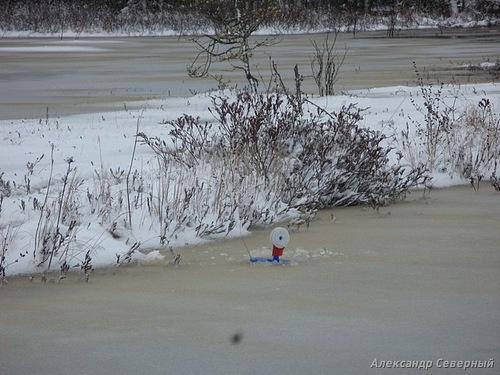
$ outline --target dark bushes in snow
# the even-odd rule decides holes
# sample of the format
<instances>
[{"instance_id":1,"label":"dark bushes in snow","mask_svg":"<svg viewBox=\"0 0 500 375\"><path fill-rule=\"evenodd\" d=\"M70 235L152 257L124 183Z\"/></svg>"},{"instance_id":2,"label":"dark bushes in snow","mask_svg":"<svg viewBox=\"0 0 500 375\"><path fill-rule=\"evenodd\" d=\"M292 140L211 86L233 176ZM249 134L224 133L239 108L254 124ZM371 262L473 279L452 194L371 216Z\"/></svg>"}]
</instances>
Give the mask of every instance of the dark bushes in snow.
<instances>
[{"instance_id":1,"label":"dark bushes in snow","mask_svg":"<svg viewBox=\"0 0 500 375\"><path fill-rule=\"evenodd\" d=\"M218 143L251 164L251 168L272 182L278 175L283 176L285 183L278 188L283 201L292 207L309 206L322 207L370 203L377 206L389 203L399 198L410 188L423 181L424 168L416 168L409 171L399 166L388 166L388 158L389 148L383 146L385 136L358 125L362 117L362 110L352 104L341 108L338 112L329 113L319 108L304 112L301 104L293 97L286 98L274 95L251 95L244 93L238 95L234 103L224 99L218 103L215 99L213 111L220 125L221 131L221 138Z\"/></svg>"},{"instance_id":2,"label":"dark bushes in snow","mask_svg":"<svg viewBox=\"0 0 500 375\"><path fill-rule=\"evenodd\" d=\"M202 123L197 119L187 115L165 124L171 127L172 142L142 135L144 140L164 162L163 168L171 168L175 164L194 170L201 166L212 174L216 173L221 179L211 179L209 183L222 185L218 187L204 185L204 189L219 191L226 189L223 185L229 185L231 190L239 190L237 195L232 191L218 197L223 200L229 213L239 212L239 218L246 224L265 224L294 209L300 210L359 204L368 204L376 208L394 201L404 196L409 189L426 180L425 169L421 167L407 169L399 165L390 165L388 155L391 150L384 146L386 137L380 133L359 126L363 111L353 105L342 107L338 112L330 113L315 107L308 108L293 97L285 97L273 94L257 95L244 92L231 99L218 96L213 98L213 104L210 110L216 119L215 123ZM232 196L230 203L227 199L228 194Z\"/></svg>"}]
</instances>

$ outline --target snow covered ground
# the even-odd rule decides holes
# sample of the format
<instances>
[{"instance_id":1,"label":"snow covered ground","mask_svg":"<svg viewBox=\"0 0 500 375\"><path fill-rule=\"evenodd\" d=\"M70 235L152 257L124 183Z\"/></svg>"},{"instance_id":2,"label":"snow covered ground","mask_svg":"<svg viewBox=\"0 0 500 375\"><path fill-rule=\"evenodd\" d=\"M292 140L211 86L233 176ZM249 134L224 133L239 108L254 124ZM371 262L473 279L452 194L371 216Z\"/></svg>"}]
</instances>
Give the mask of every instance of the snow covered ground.
<instances>
[{"instance_id":1,"label":"snow covered ground","mask_svg":"<svg viewBox=\"0 0 500 375\"><path fill-rule=\"evenodd\" d=\"M76 230L72 232L75 245L61 251L65 256L54 260L51 270L58 270L63 260L68 260L72 267L84 263L86 253L90 251L93 266L114 265L119 255L122 261L133 245L140 242L140 248L132 254L135 258L160 247L160 233L146 209L134 210L133 227L125 225L127 214L123 181L129 170L136 171L140 178L156 174L157 167L155 155L149 147L138 143L134 152L137 131L167 139L168 127L159 123L175 119L185 113L207 121L214 121L208 109L211 104L211 96L207 93L187 98L169 98L117 106L115 111L55 118L9 120L0 122L0 188L2 192L0 219L1 243L5 258L3 262L7 276L46 271L47 262L40 266L40 255L34 253L35 247L42 248L35 237L45 222L38 207L47 198L57 209L66 174L66 185L71 187L71 201L78 213ZM401 131L410 119L422 119L422 115L411 102L411 97L418 101L421 94L418 87L400 86L365 90L332 97L311 98L315 104L335 112L344 104L355 103L365 110L361 125L390 134ZM461 85L458 92L456 86L444 87L445 101L458 108L474 107L486 96L497 108L500 101L500 87L496 84ZM193 229L184 228L168 239L168 245L175 247L202 242ZM122 210L102 213L107 207L93 199L103 189L108 189L112 201L122 200ZM468 182L447 173L435 173L432 186L449 186ZM239 236L246 234L246 229L237 226L228 236ZM232 92L224 92L220 95L233 96Z\"/></svg>"}]
</instances>

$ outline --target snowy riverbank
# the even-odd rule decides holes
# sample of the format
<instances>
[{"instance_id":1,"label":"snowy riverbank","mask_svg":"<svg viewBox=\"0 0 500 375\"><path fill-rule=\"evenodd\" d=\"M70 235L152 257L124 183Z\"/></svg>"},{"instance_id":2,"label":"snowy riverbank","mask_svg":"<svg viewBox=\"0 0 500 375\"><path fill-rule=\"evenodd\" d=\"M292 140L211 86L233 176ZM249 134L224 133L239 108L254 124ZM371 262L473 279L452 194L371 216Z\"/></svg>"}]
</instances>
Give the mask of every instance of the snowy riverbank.
<instances>
[{"instance_id":1,"label":"snowy riverbank","mask_svg":"<svg viewBox=\"0 0 500 375\"><path fill-rule=\"evenodd\" d=\"M48 198L53 205L53 216L59 206L64 206L77 215L66 223L74 222L74 229L68 224L60 227L62 246L53 260L52 269L58 270L64 260L72 267L82 266L88 253L91 257L93 266L113 265L134 258L142 258L144 254L160 247L176 249L187 244L194 244L226 236L239 236L247 234L247 227L236 220L232 229L220 235L211 235L201 238L199 227L185 223L167 238L162 238L161 227L147 208L150 203L144 189L153 189L156 180L157 160L151 149L144 144L136 143L136 130L150 136L167 137L169 129L160 123L177 118L185 113L205 121L214 121L209 109L212 100L210 95L203 94L188 98L171 98L123 105L114 111L66 117L1 121L0 126L0 166L2 198L0 216L0 230L4 255L3 265L7 276L25 273L38 273L47 269L47 261L40 265L40 255L33 250L44 247L37 236L49 222L41 216L40 205ZM347 95L311 99L314 104L330 111L337 111L342 105L353 103L364 109L362 126L389 134L400 134L411 120L423 121L422 114L412 102L421 100L419 89L401 86L353 92ZM444 101L455 107L458 115L462 109L477 106L485 97L492 103L500 103L500 88L494 83L442 88ZM443 173L433 173L432 186L447 186L469 183L450 171ZM127 225L128 216L126 186L125 182L127 175L136 182L133 195L131 204L140 207L131 211L132 226ZM290 213L283 217L276 213L273 220L290 220ZM231 98L234 93L224 92L219 94ZM401 151L401 143L396 142L392 146ZM483 181L485 190L493 188ZM397 153L393 151L392 156L396 163Z\"/></svg>"}]
</instances>

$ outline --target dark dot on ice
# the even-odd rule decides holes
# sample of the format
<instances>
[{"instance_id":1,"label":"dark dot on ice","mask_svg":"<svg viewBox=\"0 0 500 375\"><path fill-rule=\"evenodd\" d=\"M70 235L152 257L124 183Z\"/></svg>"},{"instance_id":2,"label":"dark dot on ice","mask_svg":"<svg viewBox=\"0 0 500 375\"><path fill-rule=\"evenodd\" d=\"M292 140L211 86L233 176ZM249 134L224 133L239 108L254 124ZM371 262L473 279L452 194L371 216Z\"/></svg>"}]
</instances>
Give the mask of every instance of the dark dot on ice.
<instances>
[{"instance_id":1,"label":"dark dot on ice","mask_svg":"<svg viewBox=\"0 0 500 375\"><path fill-rule=\"evenodd\" d=\"M241 332L235 332L231 337L231 344L236 345L237 345L242 341L243 337L243 333Z\"/></svg>"}]
</instances>

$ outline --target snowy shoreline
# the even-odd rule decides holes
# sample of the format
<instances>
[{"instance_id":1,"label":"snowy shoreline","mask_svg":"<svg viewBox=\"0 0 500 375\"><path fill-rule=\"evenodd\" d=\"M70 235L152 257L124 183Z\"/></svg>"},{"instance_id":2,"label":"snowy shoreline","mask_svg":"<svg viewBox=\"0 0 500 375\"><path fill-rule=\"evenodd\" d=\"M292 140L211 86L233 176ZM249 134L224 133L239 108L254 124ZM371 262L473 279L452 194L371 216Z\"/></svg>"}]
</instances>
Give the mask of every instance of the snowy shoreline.
<instances>
[{"instance_id":1,"label":"snowy shoreline","mask_svg":"<svg viewBox=\"0 0 500 375\"><path fill-rule=\"evenodd\" d=\"M135 109L123 109L110 112L33 120L1 121L1 163L0 167L2 196L0 223L5 258L3 262L7 276L44 272L46 267L38 267L37 255L32 252L36 242L35 235L40 229L40 205L48 193L58 203L57 195L65 182L73 184L74 194L72 204L76 205L78 228L74 234L76 246L67 247L64 251L73 265L81 265L87 253L91 254L93 266L107 266L146 256L141 251L148 252L162 247L158 240L161 235L147 211L135 210L133 214L133 230L126 224L125 196L123 181L131 164L139 179L155 173L156 163L153 152L146 145L138 143L134 154L135 135L137 130L151 136L168 137L168 127L161 124L187 113L204 121L214 121L209 111L212 94L201 94L190 98L171 98L134 104ZM334 112L344 104L355 102L359 108L365 108L362 126L388 134L403 131L409 118L418 119L421 115L411 103L412 96L418 98L418 88L400 86L365 90L345 95L311 99L318 106ZM496 84L461 85L458 97L453 87L447 87L455 95L445 96L447 101L453 101L457 109L477 105L485 96L493 103L500 103L500 87ZM177 232L164 243L163 249L199 243L226 236L217 235L199 238L193 228L188 226ZM463 184L468 182L451 173L433 173L432 187L443 187ZM91 196L99 191L115 203L120 200L121 211L106 211L106 205L98 202ZM248 234L247 228L236 222L235 227L226 234L230 237ZM231 98L234 93L223 92L218 94ZM138 251L130 251L136 243L141 245ZM290 216L278 217L274 220L290 220ZM57 270L58 266L53 265L52 270ZM53 161L51 166L51 148Z\"/></svg>"}]
</instances>

